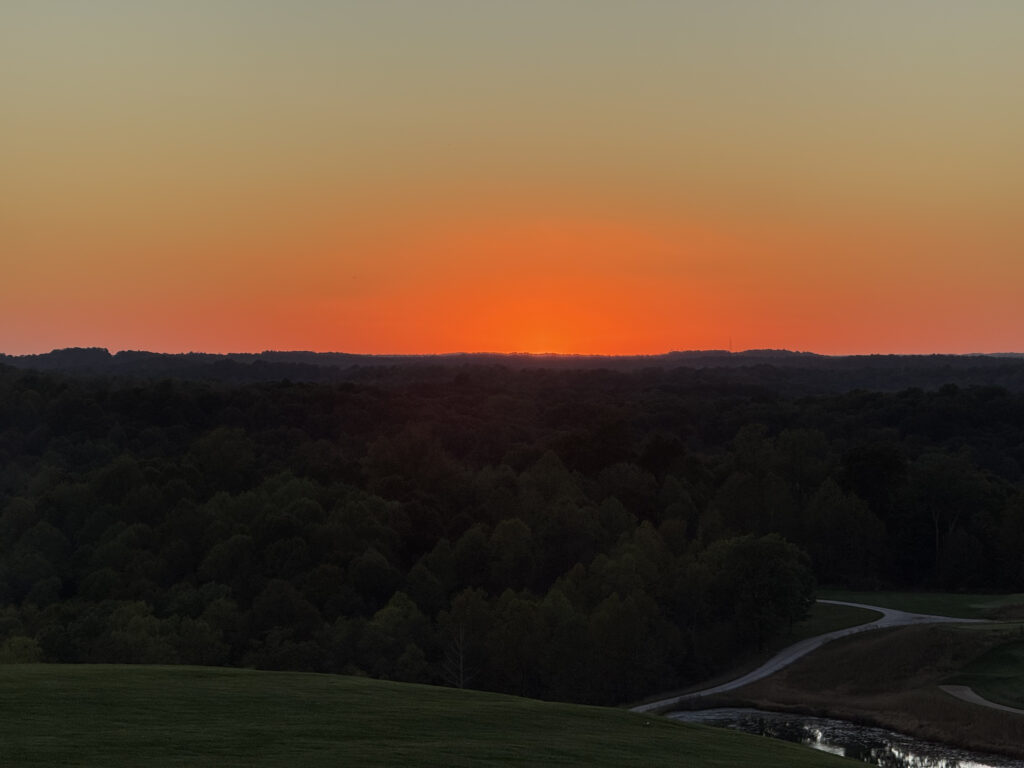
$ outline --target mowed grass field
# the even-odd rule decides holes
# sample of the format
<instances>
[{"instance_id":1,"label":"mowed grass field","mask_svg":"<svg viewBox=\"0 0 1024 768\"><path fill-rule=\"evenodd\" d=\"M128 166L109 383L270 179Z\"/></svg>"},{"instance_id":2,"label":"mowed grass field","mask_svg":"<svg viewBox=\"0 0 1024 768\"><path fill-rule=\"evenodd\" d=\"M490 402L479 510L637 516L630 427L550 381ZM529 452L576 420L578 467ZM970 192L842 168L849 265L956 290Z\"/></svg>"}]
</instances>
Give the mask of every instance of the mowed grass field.
<instances>
[{"instance_id":1,"label":"mowed grass field","mask_svg":"<svg viewBox=\"0 0 1024 768\"><path fill-rule=\"evenodd\" d=\"M819 590L818 598L867 604L905 611L962 618L991 619L1005 619L1024 618L1024 593L1004 595L916 592L860 592L840 590Z\"/></svg>"},{"instance_id":2,"label":"mowed grass field","mask_svg":"<svg viewBox=\"0 0 1024 768\"><path fill-rule=\"evenodd\" d=\"M541 702L508 696L340 676L211 668L87 665L0 665L0 765L5 766L290 766L609 766L685 766L689 768L718 768L756 766L786 768L842 766L852 763L808 748L723 730L688 725L613 709Z\"/></svg>"},{"instance_id":3,"label":"mowed grass field","mask_svg":"<svg viewBox=\"0 0 1024 768\"><path fill-rule=\"evenodd\" d=\"M1024 710L1024 624L1018 632L1019 639L993 648L974 661L950 682L955 684L971 686L978 694L991 701Z\"/></svg>"}]
</instances>

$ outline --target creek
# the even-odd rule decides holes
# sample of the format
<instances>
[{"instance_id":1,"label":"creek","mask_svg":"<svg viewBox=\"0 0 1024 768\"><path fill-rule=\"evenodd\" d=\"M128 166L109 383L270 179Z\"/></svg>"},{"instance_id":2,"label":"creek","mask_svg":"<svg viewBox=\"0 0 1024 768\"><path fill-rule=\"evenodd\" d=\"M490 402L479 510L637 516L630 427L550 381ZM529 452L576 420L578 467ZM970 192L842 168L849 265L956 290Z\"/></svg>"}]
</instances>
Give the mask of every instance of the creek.
<instances>
[{"instance_id":1,"label":"creek","mask_svg":"<svg viewBox=\"0 0 1024 768\"><path fill-rule=\"evenodd\" d=\"M804 744L813 748L885 768L1022 768L1024 761L1012 758L964 750L920 739L879 728L858 725L847 721L741 708L722 708L706 710L671 712L668 717L679 721L728 728Z\"/></svg>"}]
</instances>

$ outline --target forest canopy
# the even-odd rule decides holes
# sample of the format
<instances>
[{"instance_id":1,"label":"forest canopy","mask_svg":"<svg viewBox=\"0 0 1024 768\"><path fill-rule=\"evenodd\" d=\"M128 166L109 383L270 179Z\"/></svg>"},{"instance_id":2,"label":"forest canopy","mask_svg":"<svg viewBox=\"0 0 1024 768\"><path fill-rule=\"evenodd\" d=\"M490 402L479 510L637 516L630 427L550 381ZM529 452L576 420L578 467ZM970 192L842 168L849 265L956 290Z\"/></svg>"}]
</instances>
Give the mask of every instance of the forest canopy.
<instances>
[{"instance_id":1,"label":"forest canopy","mask_svg":"<svg viewBox=\"0 0 1024 768\"><path fill-rule=\"evenodd\" d=\"M698 680L761 648L806 613L817 583L830 586L1024 590L1024 395L990 386L794 394L792 370L774 390L775 373L740 369L709 377L667 367L629 370L524 368L466 363L363 369L356 381L242 383L70 375L0 368L0 661L183 663L340 672L611 704Z\"/></svg>"}]
</instances>

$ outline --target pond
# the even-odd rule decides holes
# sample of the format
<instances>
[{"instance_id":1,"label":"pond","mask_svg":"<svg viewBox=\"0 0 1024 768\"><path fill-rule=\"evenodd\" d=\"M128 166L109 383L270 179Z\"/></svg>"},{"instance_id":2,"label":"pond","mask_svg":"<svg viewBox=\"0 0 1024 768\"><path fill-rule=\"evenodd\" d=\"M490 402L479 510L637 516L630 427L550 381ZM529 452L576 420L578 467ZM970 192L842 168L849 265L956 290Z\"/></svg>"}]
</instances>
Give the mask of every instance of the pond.
<instances>
[{"instance_id":1,"label":"pond","mask_svg":"<svg viewBox=\"0 0 1024 768\"><path fill-rule=\"evenodd\" d=\"M922 740L879 728L863 726L840 720L738 708L723 708L707 710L671 712L668 717L680 721L729 728L805 744L813 748L885 768L1020 768L1024 762L1011 758L969 751Z\"/></svg>"}]
</instances>

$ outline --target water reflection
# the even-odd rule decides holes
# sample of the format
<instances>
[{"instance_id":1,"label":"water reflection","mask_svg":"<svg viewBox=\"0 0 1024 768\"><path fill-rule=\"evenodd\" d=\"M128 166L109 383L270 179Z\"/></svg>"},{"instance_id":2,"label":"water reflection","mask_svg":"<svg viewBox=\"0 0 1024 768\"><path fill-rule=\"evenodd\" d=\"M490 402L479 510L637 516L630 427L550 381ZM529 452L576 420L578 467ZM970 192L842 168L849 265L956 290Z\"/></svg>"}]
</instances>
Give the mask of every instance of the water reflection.
<instances>
[{"instance_id":1,"label":"water reflection","mask_svg":"<svg viewBox=\"0 0 1024 768\"><path fill-rule=\"evenodd\" d=\"M957 749L878 728L860 726L846 721L761 711L754 709L724 708L718 709L670 713L668 717L682 721L729 728L805 744L819 750L886 768L1021 768L1024 764L1018 760Z\"/></svg>"}]
</instances>

